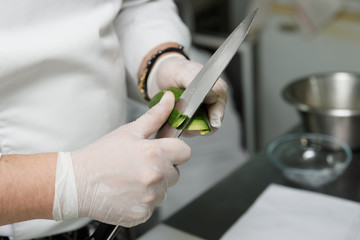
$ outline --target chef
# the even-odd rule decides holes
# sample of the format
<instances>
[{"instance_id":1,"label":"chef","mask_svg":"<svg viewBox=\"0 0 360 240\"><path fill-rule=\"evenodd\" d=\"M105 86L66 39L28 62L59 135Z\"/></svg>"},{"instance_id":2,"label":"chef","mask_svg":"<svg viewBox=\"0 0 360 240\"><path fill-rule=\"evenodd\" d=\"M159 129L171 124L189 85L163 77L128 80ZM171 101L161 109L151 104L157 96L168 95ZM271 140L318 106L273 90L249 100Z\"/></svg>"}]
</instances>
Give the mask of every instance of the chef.
<instances>
[{"instance_id":1,"label":"chef","mask_svg":"<svg viewBox=\"0 0 360 240\"><path fill-rule=\"evenodd\" d=\"M126 101L128 97L145 102L161 90L173 87L185 88L201 68L200 64L190 61L185 52L189 50L190 40L189 31L179 18L175 4L170 0L85 0L2 0L0 4L0 204L0 239L37 239L50 236L54 239L64 239L64 235L81 238L87 236L89 222L93 219L107 223L130 227L143 223L150 217L155 207L160 205L166 198L166 189L174 185L180 176L176 166L187 162L191 155L190 147L181 140L173 138L155 139L150 138L167 119L174 105L174 95L168 91L159 103L134 122L126 124ZM206 98L212 130L220 127L224 115L227 87L225 82L220 79Z\"/></svg>"}]
</instances>

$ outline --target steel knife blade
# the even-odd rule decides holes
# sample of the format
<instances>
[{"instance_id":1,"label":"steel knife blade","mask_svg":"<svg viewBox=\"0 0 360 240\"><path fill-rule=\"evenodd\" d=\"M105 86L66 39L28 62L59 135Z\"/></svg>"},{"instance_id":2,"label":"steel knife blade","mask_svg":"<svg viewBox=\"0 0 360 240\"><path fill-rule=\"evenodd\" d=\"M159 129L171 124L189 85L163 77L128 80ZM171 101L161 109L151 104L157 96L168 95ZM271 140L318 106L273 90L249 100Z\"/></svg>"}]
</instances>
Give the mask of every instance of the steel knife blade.
<instances>
[{"instance_id":1,"label":"steel knife blade","mask_svg":"<svg viewBox=\"0 0 360 240\"><path fill-rule=\"evenodd\" d=\"M227 38L211 57L204 67L200 71L185 90L176 103L175 107L179 112L188 117L187 123L181 125L181 129L177 129L173 127L167 122L160 128L156 135L156 138L173 137L179 137L200 105L202 104L206 96L210 91L223 71L229 63L244 40L247 35L257 13L258 9L256 9L243 20Z\"/></svg>"}]
</instances>

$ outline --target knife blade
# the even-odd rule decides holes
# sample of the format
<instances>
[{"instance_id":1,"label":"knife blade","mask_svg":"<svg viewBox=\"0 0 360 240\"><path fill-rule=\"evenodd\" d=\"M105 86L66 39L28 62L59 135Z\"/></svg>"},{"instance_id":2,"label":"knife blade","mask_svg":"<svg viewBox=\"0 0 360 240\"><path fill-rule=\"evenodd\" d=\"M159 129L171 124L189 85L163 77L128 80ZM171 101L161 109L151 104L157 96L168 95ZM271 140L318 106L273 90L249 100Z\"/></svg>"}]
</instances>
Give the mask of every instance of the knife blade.
<instances>
[{"instance_id":1,"label":"knife blade","mask_svg":"<svg viewBox=\"0 0 360 240\"><path fill-rule=\"evenodd\" d=\"M188 116L188 122L180 129L176 129L166 122L159 130L155 138L173 137L178 138L186 127L189 121L210 91L217 80L243 42L251 27L253 21L257 13L258 9L256 9L243 20L228 37L211 57L204 67L200 71L185 90L176 103L175 108L184 115ZM119 226L117 226L101 223L93 234L86 240L113 240L119 230Z\"/></svg>"},{"instance_id":2,"label":"knife blade","mask_svg":"<svg viewBox=\"0 0 360 240\"><path fill-rule=\"evenodd\" d=\"M175 104L175 107L179 112L188 117L186 122L182 124L180 130L173 127L167 122L160 128L156 135L156 138L173 137L179 137L200 105L202 104L206 96L210 91L217 80L243 42L250 29L258 10L257 8L243 20L228 37L211 57L204 67L200 71L188 86Z\"/></svg>"}]
</instances>

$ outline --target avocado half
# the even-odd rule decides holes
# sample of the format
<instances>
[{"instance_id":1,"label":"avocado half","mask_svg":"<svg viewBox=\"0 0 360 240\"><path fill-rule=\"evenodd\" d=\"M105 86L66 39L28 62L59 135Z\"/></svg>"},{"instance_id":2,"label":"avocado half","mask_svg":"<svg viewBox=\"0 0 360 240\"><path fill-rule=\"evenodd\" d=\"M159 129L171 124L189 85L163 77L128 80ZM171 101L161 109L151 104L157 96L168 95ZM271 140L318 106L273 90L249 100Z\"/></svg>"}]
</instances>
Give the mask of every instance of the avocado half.
<instances>
[{"instance_id":1,"label":"avocado half","mask_svg":"<svg viewBox=\"0 0 360 240\"><path fill-rule=\"evenodd\" d=\"M205 135L211 131L210 127L208 114L207 112L207 108L202 104L198 109L190 120L189 124L184 128L187 130L196 131L200 131L200 135ZM171 113L167 121L172 127L176 128L180 128L182 124L187 122L188 116L181 114L175 107ZM155 105L160 101L163 96L165 92L170 91L174 94L175 98L175 103L179 99L181 95L184 91L184 89L178 88L167 89L162 91L158 93L150 100L149 105L149 109Z\"/></svg>"}]
</instances>

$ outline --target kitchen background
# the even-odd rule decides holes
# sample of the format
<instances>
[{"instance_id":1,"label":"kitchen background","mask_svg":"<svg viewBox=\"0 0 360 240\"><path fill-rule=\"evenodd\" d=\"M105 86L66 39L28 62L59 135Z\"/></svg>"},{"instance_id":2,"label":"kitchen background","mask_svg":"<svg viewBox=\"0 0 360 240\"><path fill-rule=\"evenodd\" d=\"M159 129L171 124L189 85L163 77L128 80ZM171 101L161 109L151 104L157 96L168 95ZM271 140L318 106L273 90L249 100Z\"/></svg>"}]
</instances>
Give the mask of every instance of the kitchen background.
<instances>
[{"instance_id":1,"label":"kitchen background","mask_svg":"<svg viewBox=\"0 0 360 240\"><path fill-rule=\"evenodd\" d=\"M190 55L193 60L205 63L211 54L251 10L260 7L255 26L252 29L246 42L242 45L223 75L230 85L229 102L223 126L216 134L205 138L185 139L192 148L193 154L191 161L180 167L181 177L177 185L169 189L167 202L160 209L161 218L167 217L199 195L238 166L247 161L248 156L259 151L274 138L286 132L300 123L300 119L295 109L286 103L281 96L282 89L289 83L299 78L310 74L331 71L345 71L360 72L360 0L218 0L176 0L180 14L192 32L193 46ZM142 106L138 106L139 111L130 113L133 118L147 110Z\"/></svg>"}]
</instances>

